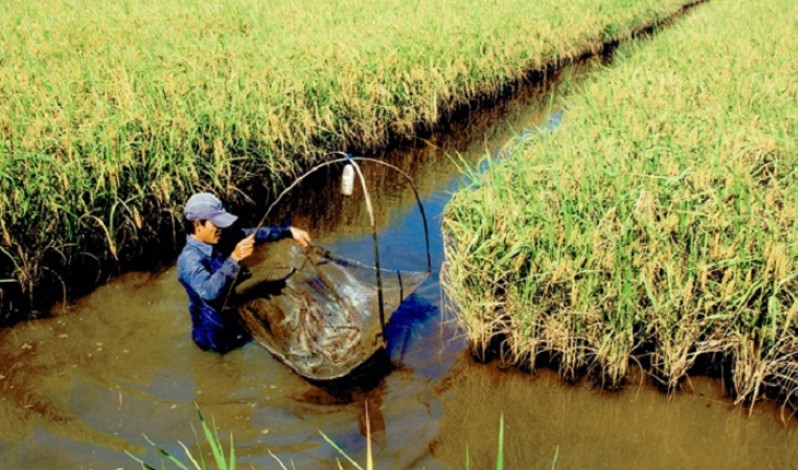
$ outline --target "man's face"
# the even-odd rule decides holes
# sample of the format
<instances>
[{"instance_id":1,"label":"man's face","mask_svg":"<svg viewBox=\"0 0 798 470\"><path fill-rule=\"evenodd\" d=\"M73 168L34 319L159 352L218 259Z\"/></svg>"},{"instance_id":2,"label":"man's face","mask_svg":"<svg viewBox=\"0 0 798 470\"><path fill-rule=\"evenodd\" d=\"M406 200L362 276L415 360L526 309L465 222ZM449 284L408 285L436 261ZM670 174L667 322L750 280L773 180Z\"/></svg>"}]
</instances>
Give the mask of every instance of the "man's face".
<instances>
[{"instance_id":1,"label":"man's face","mask_svg":"<svg viewBox=\"0 0 798 470\"><path fill-rule=\"evenodd\" d=\"M218 243L221 235L222 231L209 220L202 224L198 221L195 221L195 225L194 237L202 242L213 245Z\"/></svg>"}]
</instances>

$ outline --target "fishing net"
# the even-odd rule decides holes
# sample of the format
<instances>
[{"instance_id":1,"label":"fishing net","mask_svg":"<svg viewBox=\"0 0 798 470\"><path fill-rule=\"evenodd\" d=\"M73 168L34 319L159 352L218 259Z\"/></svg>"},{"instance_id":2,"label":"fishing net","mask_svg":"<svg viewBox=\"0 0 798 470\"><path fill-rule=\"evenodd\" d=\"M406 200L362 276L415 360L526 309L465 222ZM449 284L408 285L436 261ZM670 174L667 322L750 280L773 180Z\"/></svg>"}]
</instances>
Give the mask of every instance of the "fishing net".
<instances>
[{"instance_id":1,"label":"fishing net","mask_svg":"<svg viewBox=\"0 0 798 470\"><path fill-rule=\"evenodd\" d=\"M314 380L329 380L343 377L371 357L384 346L375 268L353 260L334 256L328 251L320 247L302 248L289 240L271 244L265 263L272 272L271 278L258 281L242 290L243 302L238 311L254 340L301 376ZM382 270L381 277L385 321L414 290L429 276L428 272Z\"/></svg>"}]
</instances>

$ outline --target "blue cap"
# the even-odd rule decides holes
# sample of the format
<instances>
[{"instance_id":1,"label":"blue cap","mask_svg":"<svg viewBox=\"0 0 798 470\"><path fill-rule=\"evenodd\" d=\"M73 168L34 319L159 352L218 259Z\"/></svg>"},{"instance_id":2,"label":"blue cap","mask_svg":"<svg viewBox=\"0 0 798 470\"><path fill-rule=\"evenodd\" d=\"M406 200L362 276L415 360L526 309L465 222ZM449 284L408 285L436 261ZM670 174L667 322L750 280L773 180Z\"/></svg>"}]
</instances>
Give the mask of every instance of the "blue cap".
<instances>
[{"instance_id":1,"label":"blue cap","mask_svg":"<svg viewBox=\"0 0 798 470\"><path fill-rule=\"evenodd\" d=\"M216 227L223 228L227 228L237 220L237 216L226 212L220 200L212 194L208 193L198 193L191 196L187 202L184 210L184 214L187 220L210 220Z\"/></svg>"}]
</instances>

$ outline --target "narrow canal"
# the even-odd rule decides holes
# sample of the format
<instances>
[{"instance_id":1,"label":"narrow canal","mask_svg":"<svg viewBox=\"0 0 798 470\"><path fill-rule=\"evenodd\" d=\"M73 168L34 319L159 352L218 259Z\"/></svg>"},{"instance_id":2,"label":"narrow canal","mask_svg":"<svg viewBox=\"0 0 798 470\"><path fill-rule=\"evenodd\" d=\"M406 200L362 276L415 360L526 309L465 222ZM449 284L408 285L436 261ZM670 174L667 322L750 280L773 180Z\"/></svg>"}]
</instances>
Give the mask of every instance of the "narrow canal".
<instances>
[{"instance_id":1,"label":"narrow canal","mask_svg":"<svg viewBox=\"0 0 798 470\"><path fill-rule=\"evenodd\" d=\"M620 393L602 392L585 383L564 386L553 373L542 371L535 375L474 363L451 315L445 312L437 276L443 258L439 216L450 195L462 182L461 162L477 163L484 154L496 155L517 133L556 124L563 108L564 82L573 85L601 64L595 63L564 69L544 85L530 86L492 110L476 112L441 132L375 157L385 159L410 174L418 187L430 225L433 274L395 313L388 328L388 352L396 369L374 383L334 393L299 377L254 342L224 356L200 351L191 341L185 293L177 281L175 266L156 273L132 273L121 276L71 305L55 307L51 318L19 324L0 333L0 469L129 469L140 468L124 451L128 450L159 469L162 461L143 435L176 455L184 456L178 440L192 447L199 424L195 403L216 427L226 446L233 437L240 468L338 468L339 453L319 434L321 430L357 461L366 462L366 408L377 468L464 468L467 455L473 469L495 466L500 419L504 419L504 448L506 468L711 468L788 467L798 458L798 437L793 423L783 424L773 406L759 404L751 411L732 406L718 381L701 378L691 380L692 393L681 392L669 398L644 382L634 382ZM373 253L369 220L361 199L344 199L338 192L338 175L331 171L307 180L280 208L274 223L290 217L294 225L308 229L316 242L338 255L372 263ZM427 267L422 221L411 188L401 177L378 166L362 165L375 203L382 267L423 270ZM249 262L255 274L267 268L257 253ZM249 214L253 226L261 214Z\"/></svg>"}]
</instances>

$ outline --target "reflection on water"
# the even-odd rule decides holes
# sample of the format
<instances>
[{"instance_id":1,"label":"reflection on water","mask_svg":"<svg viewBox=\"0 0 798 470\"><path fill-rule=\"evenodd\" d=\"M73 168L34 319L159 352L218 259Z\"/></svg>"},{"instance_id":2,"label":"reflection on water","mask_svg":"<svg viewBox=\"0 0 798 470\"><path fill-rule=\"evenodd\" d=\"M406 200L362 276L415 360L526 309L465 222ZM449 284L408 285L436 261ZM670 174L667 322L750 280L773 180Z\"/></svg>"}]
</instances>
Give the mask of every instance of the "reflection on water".
<instances>
[{"instance_id":1,"label":"reflection on water","mask_svg":"<svg viewBox=\"0 0 798 470\"><path fill-rule=\"evenodd\" d=\"M760 404L748 417L748 410L733 406L721 389L720 382L704 377L696 377L688 381L693 393L680 392L669 398L654 388L638 382L619 392L605 392L586 383L564 387L555 372L544 370L536 375L475 365L469 356L462 353L445 379L439 382L437 392L443 404L440 432L433 446L433 453L443 461L454 462L464 458L467 445L473 468L489 468L495 464L500 416L504 418L504 458L508 468L550 468L555 459L557 468L735 469L758 468L794 468L798 452L794 426L784 426L774 415L772 408Z\"/></svg>"},{"instance_id":2,"label":"reflection on water","mask_svg":"<svg viewBox=\"0 0 798 470\"><path fill-rule=\"evenodd\" d=\"M357 460L364 463L367 408L377 468L462 468L467 445L474 469L493 466L499 415L505 415L506 457L509 468L548 468L556 455L559 468L610 467L704 467L789 466L796 444L792 427L783 427L766 406L758 407L750 418L728 404L711 381L697 395L682 394L670 399L646 386L610 395L588 387L566 387L544 373L534 376L473 364L452 320L442 315L437 272L443 259L439 215L460 180L458 158L474 164L485 154L496 155L511 137L544 123L550 101L558 103L556 88L527 88L519 99L476 114L421 143L381 156L411 175L420 192L430 224L433 277L413 293L394 315L388 329L388 355L394 367L391 372L340 390L317 386L297 376L253 342L224 356L200 351L191 341L185 293L177 282L174 267L153 274L126 274L69 307L54 309L52 318L20 324L0 333L0 468L78 468L93 469L139 468L122 450L134 452L160 468L159 459L142 434L179 456L183 454L178 442L194 443L192 427L198 425L195 403L215 423L225 443L232 432L241 468L280 468L272 453L290 468L337 468L338 453L318 434L320 429ZM331 169L305 181L276 211L272 224L287 218L310 231L317 242L337 254L371 263L374 257L368 218L360 195L345 199L338 193L337 170ZM381 266L399 269L426 269L423 229L413 193L405 179L376 165L362 164L377 211ZM257 254L249 262L255 275L268 275ZM254 225L263 214L240 214ZM575 76L582 72L570 69L563 73Z\"/></svg>"}]
</instances>

